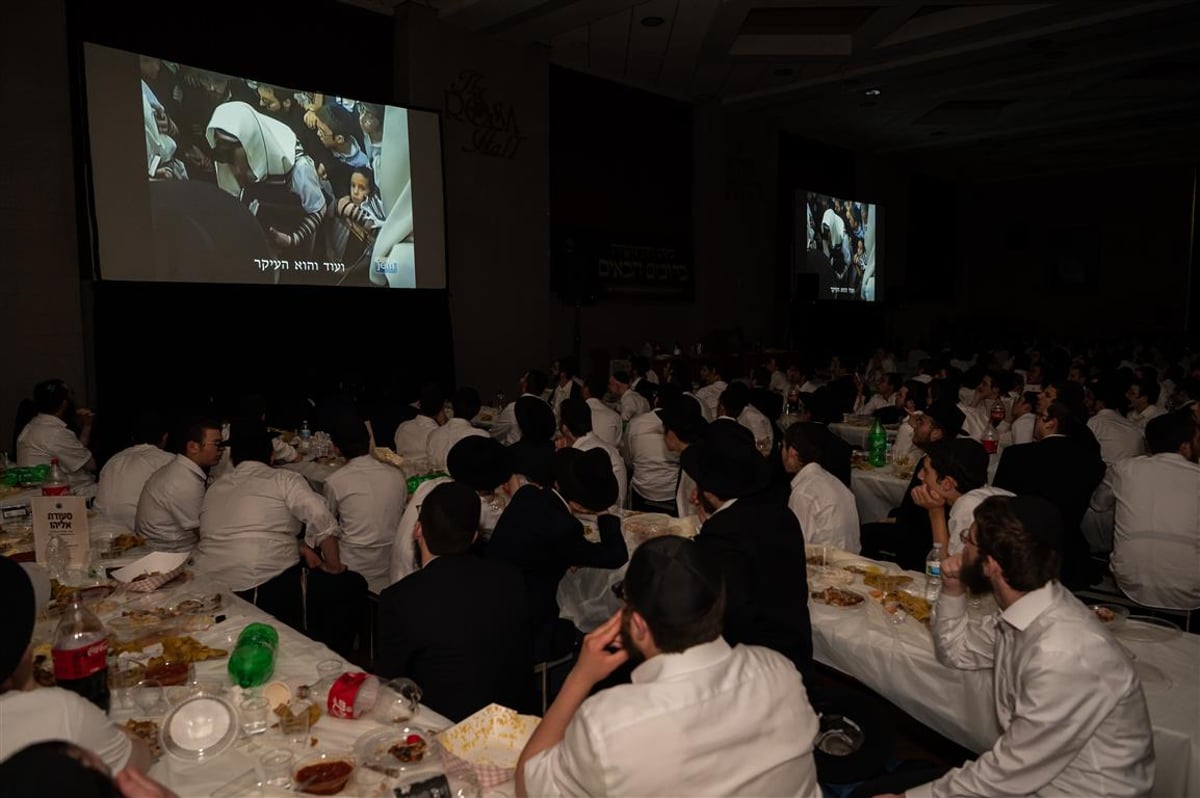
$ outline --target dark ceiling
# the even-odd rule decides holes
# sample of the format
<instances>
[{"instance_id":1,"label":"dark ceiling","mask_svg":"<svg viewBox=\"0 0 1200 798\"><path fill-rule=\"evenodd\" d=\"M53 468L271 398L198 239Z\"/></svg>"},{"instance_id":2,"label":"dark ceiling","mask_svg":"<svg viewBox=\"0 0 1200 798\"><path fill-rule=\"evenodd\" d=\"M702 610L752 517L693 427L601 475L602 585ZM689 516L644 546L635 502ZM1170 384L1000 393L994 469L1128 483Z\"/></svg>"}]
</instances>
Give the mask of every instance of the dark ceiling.
<instances>
[{"instance_id":1,"label":"dark ceiling","mask_svg":"<svg viewBox=\"0 0 1200 798\"><path fill-rule=\"evenodd\" d=\"M898 157L930 172L984 179L1155 162L1191 162L1200 159L1200 0L927 3L913 0L842 2L831 0L529 0L427 0L444 21L524 45L547 45L555 63L680 99L719 104L731 112L766 113L794 132L852 149ZM393 0L352 0L387 12Z\"/></svg>"}]
</instances>

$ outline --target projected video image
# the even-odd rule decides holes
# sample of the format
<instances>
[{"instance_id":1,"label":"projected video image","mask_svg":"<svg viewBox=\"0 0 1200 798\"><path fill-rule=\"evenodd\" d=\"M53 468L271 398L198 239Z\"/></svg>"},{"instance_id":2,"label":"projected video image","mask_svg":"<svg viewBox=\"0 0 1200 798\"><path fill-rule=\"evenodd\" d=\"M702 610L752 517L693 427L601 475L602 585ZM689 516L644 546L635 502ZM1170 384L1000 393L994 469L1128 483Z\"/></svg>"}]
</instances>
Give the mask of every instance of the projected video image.
<instances>
[{"instance_id":1,"label":"projected video image","mask_svg":"<svg viewBox=\"0 0 1200 798\"><path fill-rule=\"evenodd\" d=\"M163 279L209 279L260 282L416 287L414 211L408 110L240 78L140 55L140 88L130 84L129 91L140 91L145 141L145 178L148 182L156 266Z\"/></svg>"},{"instance_id":2,"label":"projected video image","mask_svg":"<svg viewBox=\"0 0 1200 798\"><path fill-rule=\"evenodd\" d=\"M879 224L877 206L852 200L846 200L810 191L798 191L796 197L797 231L793 270L818 275L819 299L875 301L877 284L876 238Z\"/></svg>"}]
</instances>

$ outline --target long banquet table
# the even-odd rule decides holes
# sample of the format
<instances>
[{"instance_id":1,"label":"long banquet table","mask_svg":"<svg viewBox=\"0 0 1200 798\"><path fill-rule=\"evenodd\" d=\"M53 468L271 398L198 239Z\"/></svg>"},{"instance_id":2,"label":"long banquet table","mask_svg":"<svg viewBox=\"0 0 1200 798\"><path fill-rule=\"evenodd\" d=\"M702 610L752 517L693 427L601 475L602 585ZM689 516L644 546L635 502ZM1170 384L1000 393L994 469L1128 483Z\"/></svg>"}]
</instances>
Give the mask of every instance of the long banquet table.
<instances>
[{"instance_id":1,"label":"long banquet table","mask_svg":"<svg viewBox=\"0 0 1200 798\"><path fill-rule=\"evenodd\" d=\"M989 749L1000 734L993 703L993 682L991 669L969 671L946 667L937 661L929 629L910 618L896 624L877 602L870 599L851 609L834 608L810 601L815 660L854 678L884 696L920 722L979 753ZM1131 620L1114 630L1115 639L1134 657L1134 666L1140 677L1153 728L1156 757L1155 796L1200 796L1200 635L1180 633L1168 640L1146 643L1147 628ZM997 610L989 596L968 609L973 616ZM830 558L832 562L861 557L840 552ZM849 589L866 592L859 575ZM919 587L923 575L907 572Z\"/></svg>"},{"instance_id":2,"label":"long banquet table","mask_svg":"<svg viewBox=\"0 0 1200 798\"><path fill-rule=\"evenodd\" d=\"M109 601L118 603L148 595L165 604L186 595L221 592L223 605L217 613L226 619L204 632L185 632L208 646L231 651L238 634L248 624L255 621L271 624L279 632L280 644L272 680L284 681L294 692L298 686L315 682L317 662L340 658L323 645L304 636L202 576L189 572L190 578L178 587L167 586L151 594L114 594ZM164 754L149 773L183 798L209 795L256 767L260 755L273 748L289 748L276 728L254 737L243 737L228 750L211 759L198 764L182 762ZM351 752L358 737L384 725L369 717L356 720L337 719L323 714L309 734L318 742L292 749L297 761L315 752ZM232 687L227 672L227 657L195 664L195 681L219 687L236 708L240 689ZM351 786L339 794L346 796L390 795L381 777L359 767ZM437 732L450 726L452 722L424 705L410 723ZM54 632L54 620L43 620L35 629L34 642L48 641ZM117 724L134 717L143 718L130 708L118 708L116 699L110 715ZM253 776L250 790L229 790L232 795L274 794L253 789ZM180 699L188 688L168 688L168 698ZM101 617L106 621L123 611L120 606ZM346 663L346 671L359 670Z\"/></svg>"}]
</instances>

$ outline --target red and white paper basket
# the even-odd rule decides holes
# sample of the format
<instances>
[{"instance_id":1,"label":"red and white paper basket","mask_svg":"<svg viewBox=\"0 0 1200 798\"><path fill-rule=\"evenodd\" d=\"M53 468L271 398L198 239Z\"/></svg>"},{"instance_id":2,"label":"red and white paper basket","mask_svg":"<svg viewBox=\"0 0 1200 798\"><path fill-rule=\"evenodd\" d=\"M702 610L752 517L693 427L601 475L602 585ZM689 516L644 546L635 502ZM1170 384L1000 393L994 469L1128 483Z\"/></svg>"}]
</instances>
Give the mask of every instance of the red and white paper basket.
<instances>
[{"instance_id":1,"label":"red and white paper basket","mask_svg":"<svg viewBox=\"0 0 1200 798\"><path fill-rule=\"evenodd\" d=\"M464 777L472 773L482 788L486 789L506 782L514 777L518 757L540 720L536 716L520 715L514 710L495 704L490 704L437 736L437 741L442 749L443 765L450 774Z\"/></svg>"}]
</instances>

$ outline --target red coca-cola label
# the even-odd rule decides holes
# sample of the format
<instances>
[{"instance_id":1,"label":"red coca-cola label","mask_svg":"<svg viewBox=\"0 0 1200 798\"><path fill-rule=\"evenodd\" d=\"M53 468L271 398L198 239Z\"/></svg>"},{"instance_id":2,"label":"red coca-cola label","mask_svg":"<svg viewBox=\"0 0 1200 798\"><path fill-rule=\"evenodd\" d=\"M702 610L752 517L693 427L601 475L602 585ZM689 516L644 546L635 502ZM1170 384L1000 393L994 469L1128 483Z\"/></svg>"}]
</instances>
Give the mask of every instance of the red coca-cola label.
<instances>
[{"instance_id":1,"label":"red coca-cola label","mask_svg":"<svg viewBox=\"0 0 1200 798\"><path fill-rule=\"evenodd\" d=\"M107 666L108 640L104 639L72 650L52 649L52 655L55 677L59 681L68 681L84 679L93 675Z\"/></svg>"},{"instance_id":2,"label":"red coca-cola label","mask_svg":"<svg viewBox=\"0 0 1200 798\"><path fill-rule=\"evenodd\" d=\"M355 717L354 707L358 692L368 675L361 672L355 673L343 673L331 686L327 700L327 708L330 715L336 717L350 719Z\"/></svg>"},{"instance_id":3,"label":"red coca-cola label","mask_svg":"<svg viewBox=\"0 0 1200 798\"><path fill-rule=\"evenodd\" d=\"M69 495L69 484L59 484L57 485L44 485L42 488L42 496L54 496Z\"/></svg>"},{"instance_id":4,"label":"red coca-cola label","mask_svg":"<svg viewBox=\"0 0 1200 798\"><path fill-rule=\"evenodd\" d=\"M994 439L988 439L986 438L982 440L982 445L985 451L989 454L995 454L998 449L998 441Z\"/></svg>"}]
</instances>

